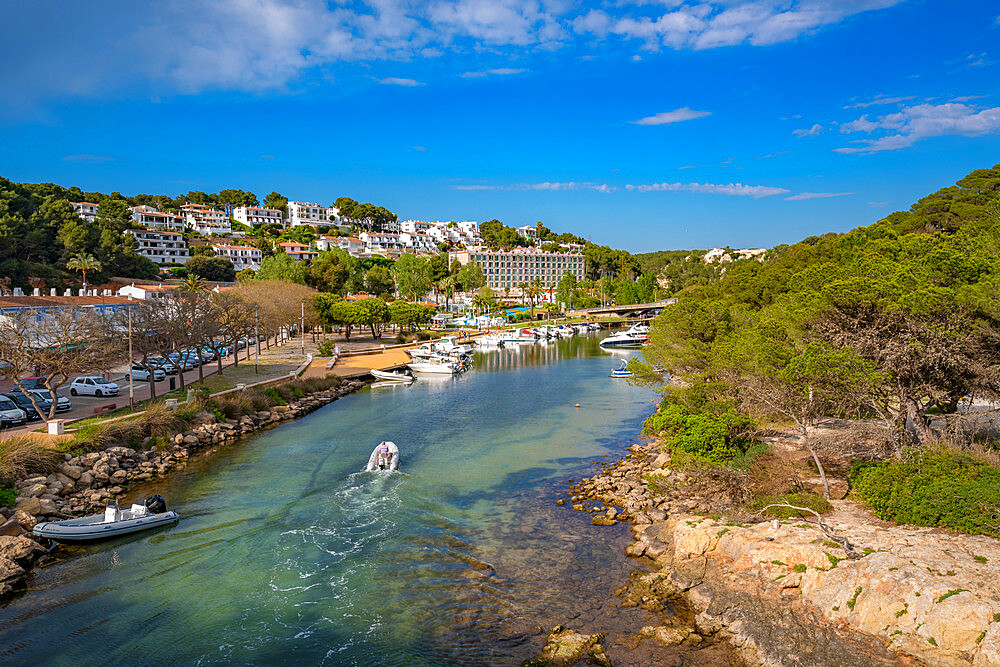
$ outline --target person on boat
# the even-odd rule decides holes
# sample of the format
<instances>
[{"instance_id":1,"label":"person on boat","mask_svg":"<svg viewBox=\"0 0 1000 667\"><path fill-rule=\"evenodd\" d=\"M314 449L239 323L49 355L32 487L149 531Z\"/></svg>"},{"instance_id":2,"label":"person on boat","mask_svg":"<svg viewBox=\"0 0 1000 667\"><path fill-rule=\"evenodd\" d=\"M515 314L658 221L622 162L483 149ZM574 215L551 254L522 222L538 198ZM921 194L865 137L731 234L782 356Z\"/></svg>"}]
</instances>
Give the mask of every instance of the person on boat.
<instances>
[{"instance_id":1,"label":"person on boat","mask_svg":"<svg viewBox=\"0 0 1000 667\"><path fill-rule=\"evenodd\" d=\"M387 468L391 463L392 457L392 453L386 441L382 441L379 446L377 456L377 460L379 468Z\"/></svg>"}]
</instances>

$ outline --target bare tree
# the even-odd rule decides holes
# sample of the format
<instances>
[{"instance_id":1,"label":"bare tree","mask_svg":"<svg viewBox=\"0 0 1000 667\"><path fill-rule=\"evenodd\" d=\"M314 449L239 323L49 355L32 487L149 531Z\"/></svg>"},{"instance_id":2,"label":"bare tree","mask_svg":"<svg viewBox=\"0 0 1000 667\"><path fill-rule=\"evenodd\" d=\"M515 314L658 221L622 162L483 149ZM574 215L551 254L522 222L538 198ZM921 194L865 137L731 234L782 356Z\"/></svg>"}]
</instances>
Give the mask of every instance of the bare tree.
<instances>
[{"instance_id":1,"label":"bare tree","mask_svg":"<svg viewBox=\"0 0 1000 667\"><path fill-rule=\"evenodd\" d=\"M67 307L46 309L24 309L0 316L0 361L5 363L16 386L28 397L39 414L47 421L55 419L58 397L57 390L74 376L107 366L121 360L124 350L125 338L115 325L115 320L92 308ZM52 400L47 414L41 409L37 396L26 389L22 382L22 376L31 374L40 376Z\"/></svg>"}]
</instances>

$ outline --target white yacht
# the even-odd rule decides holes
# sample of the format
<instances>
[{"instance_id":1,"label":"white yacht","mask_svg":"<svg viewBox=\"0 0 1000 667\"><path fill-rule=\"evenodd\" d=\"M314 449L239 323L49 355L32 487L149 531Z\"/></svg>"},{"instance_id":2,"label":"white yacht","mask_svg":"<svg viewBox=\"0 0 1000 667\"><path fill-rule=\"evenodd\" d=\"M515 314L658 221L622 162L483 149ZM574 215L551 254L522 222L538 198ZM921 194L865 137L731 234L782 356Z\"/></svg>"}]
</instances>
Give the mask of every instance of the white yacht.
<instances>
[{"instance_id":1,"label":"white yacht","mask_svg":"<svg viewBox=\"0 0 1000 667\"><path fill-rule=\"evenodd\" d=\"M637 324L623 332L618 332L606 338L599 343L602 348L638 348L648 340L649 327L645 325Z\"/></svg>"},{"instance_id":2,"label":"white yacht","mask_svg":"<svg viewBox=\"0 0 1000 667\"><path fill-rule=\"evenodd\" d=\"M407 364L408 368L415 373L448 374L453 375L462 372L464 369L463 365L457 361L451 361L438 358L431 358L424 360L416 360Z\"/></svg>"}]
</instances>

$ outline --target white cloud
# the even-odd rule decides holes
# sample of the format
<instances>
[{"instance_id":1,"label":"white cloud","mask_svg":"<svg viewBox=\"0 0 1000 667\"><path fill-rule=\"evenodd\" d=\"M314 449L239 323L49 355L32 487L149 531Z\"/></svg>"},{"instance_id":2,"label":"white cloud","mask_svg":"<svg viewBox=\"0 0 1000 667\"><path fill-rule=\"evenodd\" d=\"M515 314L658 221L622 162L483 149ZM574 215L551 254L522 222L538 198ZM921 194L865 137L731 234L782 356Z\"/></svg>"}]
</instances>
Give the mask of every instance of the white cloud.
<instances>
[{"instance_id":1,"label":"white cloud","mask_svg":"<svg viewBox=\"0 0 1000 667\"><path fill-rule=\"evenodd\" d=\"M618 189L613 186L590 182L551 182L513 184L509 185L487 184L457 185L453 189L468 191L555 191L588 190L604 193L609 193Z\"/></svg>"},{"instance_id":2,"label":"white cloud","mask_svg":"<svg viewBox=\"0 0 1000 667\"><path fill-rule=\"evenodd\" d=\"M803 192L785 198L786 201L799 201L817 199L839 197L857 194L854 192L825 193L807 192Z\"/></svg>"},{"instance_id":3,"label":"white cloud","mask_svg":"<svg viewBox=\"0 0 1000 667\"><path fill-rule=\"evenodd\" d=\"M798 129L793 131L793 134L797 137L802 137L817 136L823 132L823 127L819 124L814 124L811 128L805 129Z\"/></svg>"},{"instance_id":4,"label":"white cloud","mask_svg":"<svg viewBox=\"0 0 1000 667\"><path fill-rule=\"evenodd\" d=\"M681 183L659 183L636 185L629 184L625 186L625 190L634 190L640 192L679 191L708 194L718 194L736 196L746 196L757 198L779 195L790 194L789 190L783 188L757 185L753 186L736 183L721 184L699 183Z\"/></svg>"},{"instance_id":5,"label":"white cloud","mask_svg":"<svg viewBox=\"0 0 1000 667\"><path fill-rule=\"evenodd\" d=\"M648 117L632 122L639 125L659 125L668 124L701 118L711 115L711 112L694 110L688 107L683 107L673 111L657 113L653 116Z\"/></svg>"},{"instance_id":6,"label":"white cloud","mask_svg":"<svg viewBox=\"0 0 1000 667\"><path fill-rule=\"evenodd\" d=\"M957 103L948 103L939 105L923 104L903 108L897 113L885 115L870 122L865 116L841 127L847 133L861 131L869 133L882 132L885 136L855 141L859 145L834 149L839 153L871 153L904 148L924 139L948 135L979 136L990 134L1000 134L1000 106L979 110L969 105Z\"/></svg>"},{"instance_id":7,"label":"white cloud","mask_svg":"<svg viewBox=\"0 0 1000 667\"><path fill-rule=\"evenodd\" d=\"M872 201L867 203L869 206L877 208L882 208L888 205L890 203L887 201Z\"/></svg>"},{"instance_id":8,"label":"white cloud","mask_svg":"<svg viewBox=\"0 0 1000 667\"><path fill-rule=\"evenodd\" d=\"M275 156L272 154L259 154L258 157L262 159L266 159L270 160L271 159L275 159Z\"/></svg>"},{"instance_id":9,"label":"white cloud","mask_svg":"<svg viewBox=\"0 0 1000 667\"><path fill-rule=\"evenodd\" d=\"M420 145L415 145L411 147L411 150L418 152L424 152L428 149L424 146Z\"/></svg>"},{"instance_id":10,"label":"white cloud","mask_svg":"<svg viewBox=\"0 0 1000 667\"><path fill-rule=\"evenodd\" d=\"M498 76L502 76L518 74L526 72L528 70L521 68L496 68L480 71L470 71L459 75L464 78L481 78L493 75Z\"/></svg>"},{"instance_id":11,"label":"white cloud","mask_svg":"<svg viewBox=\"0 0 1000 667\"><path fill-rule=\"evenodd\" d=\"M425 85L424 83L410 78L387 77L379 80L379 83L387 85L395 85L400 86L413 87Z\"/></svg>"},{"instance_id":12,"label":"white cloud","mask_svg":"<svg viewBox=\"0 0 1000 667\"><path fill-rule=\"evenodd\" d=\"M880 105L896 104L914 99L916 96L890 97L880 94L867 101L850 104L843 107L844 109L863 108Z\"/></svg>"},{"instance_id":13,"label":"white cloud","mask_svg":"<svg viewBox=\"0 0 1000 667\"><path fill-rule=\"evenodd\" d=\"M111 162L116 160L112 157L104 155L86 154L65 155L62 159L63 161L72 162L89 163L93 164Z\"/></svg>"}]
</instances>

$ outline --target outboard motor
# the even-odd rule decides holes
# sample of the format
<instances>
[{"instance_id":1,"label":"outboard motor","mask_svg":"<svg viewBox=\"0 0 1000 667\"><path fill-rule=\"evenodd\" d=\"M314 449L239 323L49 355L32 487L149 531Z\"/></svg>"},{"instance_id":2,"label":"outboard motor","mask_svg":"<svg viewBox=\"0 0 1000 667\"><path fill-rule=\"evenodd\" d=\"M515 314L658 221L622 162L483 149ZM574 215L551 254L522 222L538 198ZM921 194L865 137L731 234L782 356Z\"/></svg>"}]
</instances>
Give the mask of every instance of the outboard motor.
<instances>
[{"instance_id":1,"label":"outboard motor","mask_svg":"<svg viewBox=\"0 0 1000 667\"><path fill-rule=\"evenodd\" d=\"M167 511L167 505L164 499L159 494L154 494L146 500L145 505L148 511L152 514L160 514Z\"/></svg>"}]
</instances>

